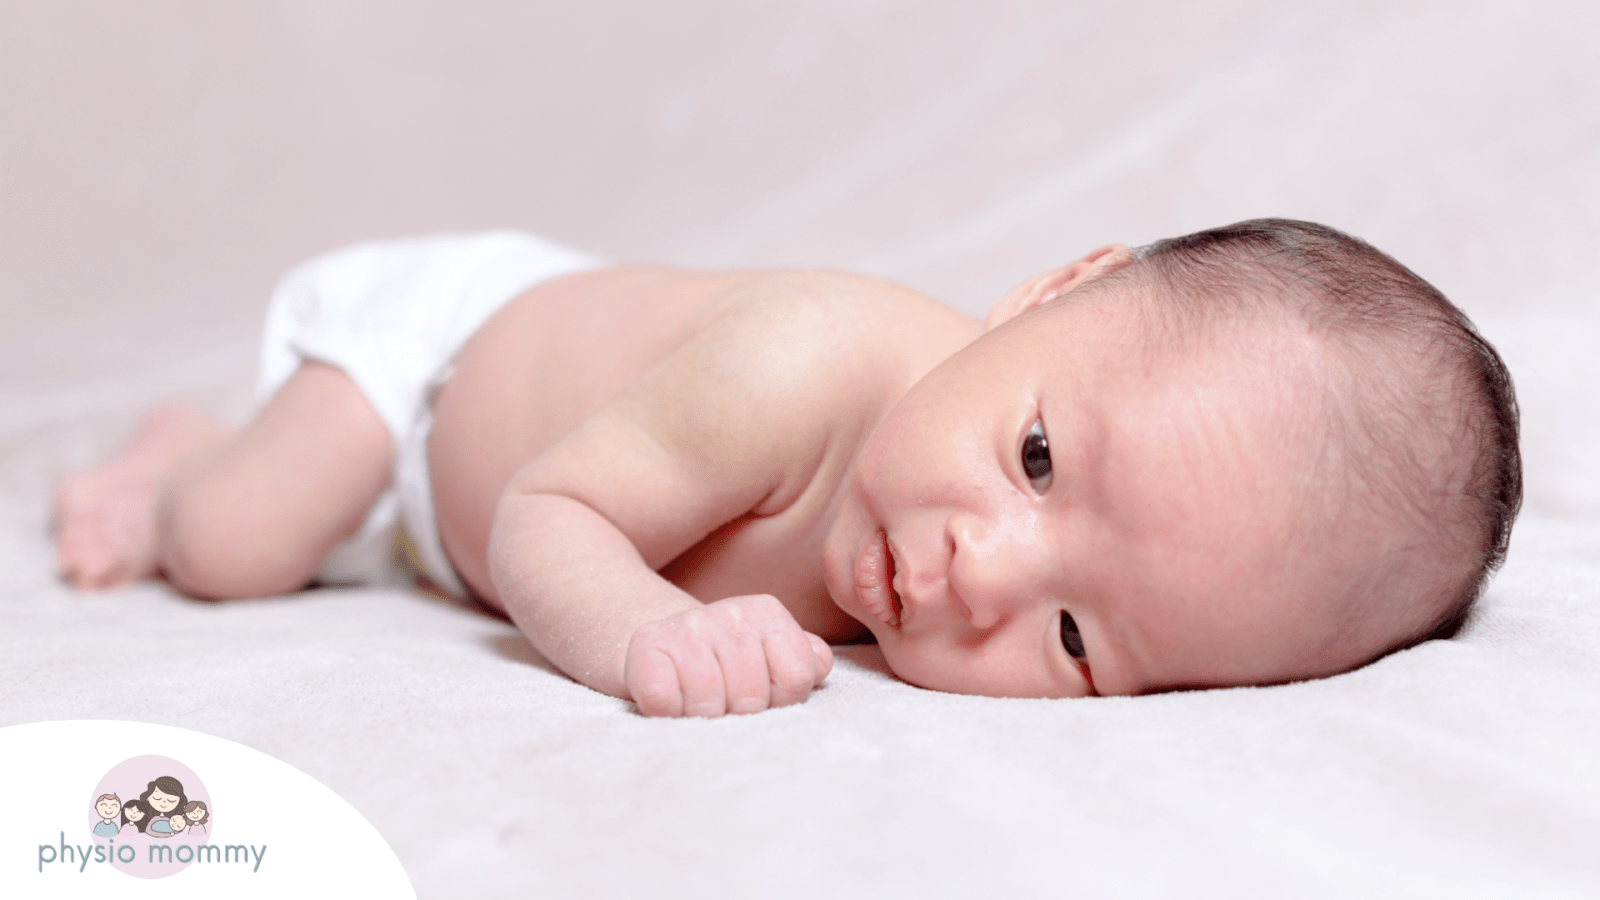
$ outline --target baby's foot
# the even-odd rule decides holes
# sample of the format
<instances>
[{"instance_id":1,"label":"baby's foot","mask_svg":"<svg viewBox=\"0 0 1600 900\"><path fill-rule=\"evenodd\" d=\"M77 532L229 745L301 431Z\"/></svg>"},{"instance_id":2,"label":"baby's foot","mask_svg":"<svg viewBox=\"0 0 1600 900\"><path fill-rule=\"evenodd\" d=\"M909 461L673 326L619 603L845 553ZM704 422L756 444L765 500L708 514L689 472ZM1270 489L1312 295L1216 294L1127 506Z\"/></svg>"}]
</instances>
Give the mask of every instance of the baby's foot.
<instances>
[{"instance_id":1,"label":"baby's foot","mask_svg":"<svg viewBox=\"0 0 1600 900\"><path fill-rule=\"evenodd\" d=\"M66 479L59 488L56 499L58 573L78 589L107 589L158 574L155 513L163 489L179 466L220 445L228 436L224 428L185 407L171 405L158 408L144 419L130 444L107 462Z\"/></svg>"}]
</instances>

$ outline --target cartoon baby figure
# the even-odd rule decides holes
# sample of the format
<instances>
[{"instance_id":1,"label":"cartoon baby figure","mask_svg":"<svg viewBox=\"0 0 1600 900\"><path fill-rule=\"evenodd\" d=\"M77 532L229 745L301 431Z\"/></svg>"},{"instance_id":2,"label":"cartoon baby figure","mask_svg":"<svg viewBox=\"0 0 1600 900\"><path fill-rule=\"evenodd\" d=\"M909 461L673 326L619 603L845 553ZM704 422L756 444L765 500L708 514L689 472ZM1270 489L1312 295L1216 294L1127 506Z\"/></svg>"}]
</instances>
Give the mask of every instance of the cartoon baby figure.
<instances>
[{"instance_id":1,"label":"cartoon baby figure","mask_svg":"<svg viewBox=\"0 0 1600 900\"><path fill-rule=\"evenodd\" d=\"M144 833L149 823L149 809L143 801L134 798L123 805L121 812L121 831L125 833L130 827L138 833Z\"/></svg>"},{"instance_id":2,"label":"cartoon baby figure","mask_svg":"<svg viewBox=\"0 0 1600 900\"><path fill-rule=\"evenodd\" d=\"M122 808L120 799L115 793L102 795L95 800L95 810L102 820L93 827L93 834L100 837L114 837L119 833L121 825L119 819Z\"/></svg>"},{"instance_id":3,"label":"cartoon baby figure","mask_svg":"<svg viewBox=\"0 0 1600 900\"><path fill-rule=\"evenodd\" d=\"M162 776L148 783L148 788L140 797L156 817L148 826L146 833L162 837L170 837L175 832L168 817L182 819L183 815L181 811L187 802L181 783L176 779L169 776Z\"/></svg>"},{"instance_id":4,"label":"cartoon baby figure","mask_svg":"<svg viewBox=\"0 0 1600 900\"><path fill-rule=\"evenodd\" d=\"M183 813L179 813L171 816L164 820L161 820L160 824L165 824L172 835L177 835L182 833L188 826L188 821Z\"/></svg>"},{"instance_id":5,"label":"cartoon baby figure","mask_svg":"<svg viewBox=\"0 0 1600 900\"><path fill-rule=\"evenodd\" d=\"M184 814L187 819L192 834L206 833L209 829L205 826L209 820L209 811L204 801L189 801L184 809Z\"/></svg>"}]
</instances>

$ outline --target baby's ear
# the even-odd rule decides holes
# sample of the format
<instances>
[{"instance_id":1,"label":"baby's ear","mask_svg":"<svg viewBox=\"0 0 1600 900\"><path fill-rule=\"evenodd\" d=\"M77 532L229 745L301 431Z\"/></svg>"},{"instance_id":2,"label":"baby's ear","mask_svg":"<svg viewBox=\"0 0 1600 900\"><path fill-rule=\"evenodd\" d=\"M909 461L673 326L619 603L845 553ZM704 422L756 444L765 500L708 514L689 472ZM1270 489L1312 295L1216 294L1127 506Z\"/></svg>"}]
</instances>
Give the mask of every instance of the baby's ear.
<instances>
[{"instance_id":1,"label":"baby's ear","mask_svg":"<svg viewBox=\"0 0 1600 900\"><path fill-rule=\"evenodd\" d=\"M993 306L986 319L986 329L992 329L1058 297L1093 278L1113 272L1131 263L1133 259L1131 250L1123 244L1113 244L1096 249L1079 260L1033 277L1009 293Z\"/></svg>"}]
</instances>

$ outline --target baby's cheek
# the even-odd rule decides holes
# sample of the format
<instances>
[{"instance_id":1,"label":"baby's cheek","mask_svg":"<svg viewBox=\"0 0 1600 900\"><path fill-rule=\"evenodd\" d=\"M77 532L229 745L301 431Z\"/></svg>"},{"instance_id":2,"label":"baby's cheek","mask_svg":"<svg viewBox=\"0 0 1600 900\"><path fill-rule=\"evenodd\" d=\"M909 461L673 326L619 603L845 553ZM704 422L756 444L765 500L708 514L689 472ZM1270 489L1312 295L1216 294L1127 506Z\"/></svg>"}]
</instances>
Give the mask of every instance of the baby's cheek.
<instances>
[{"instance_id":1,"label":"baby's cheek","mask_svg":"<svg viewBox=\"0 0 1600 900\"><path fill-rule=\"evenodd\" d=\"M885 660L891 672L901 680L916 686L936 690L942 689L938 684L938 675L949 668L949 659L942 660L934 649L926 646L910 647L905 640L879 641Z\"/></svg>"}]
</instances>

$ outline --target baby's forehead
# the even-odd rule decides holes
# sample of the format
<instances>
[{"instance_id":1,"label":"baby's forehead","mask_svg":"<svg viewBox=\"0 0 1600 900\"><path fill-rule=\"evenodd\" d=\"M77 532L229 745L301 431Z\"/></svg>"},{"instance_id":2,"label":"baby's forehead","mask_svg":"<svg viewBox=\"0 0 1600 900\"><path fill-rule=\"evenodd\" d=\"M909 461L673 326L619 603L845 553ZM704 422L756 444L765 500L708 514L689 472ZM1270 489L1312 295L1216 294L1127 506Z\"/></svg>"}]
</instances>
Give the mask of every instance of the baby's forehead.
<instances>
[{"instance_id":1,"label":"baby's forehead","mask_svg":"<svg viewBox=\"0 0 1600 900\"><path fill-rule=\"evenodd\" d=\"M1143 396L1189 393L1189 399L1236 406L1241 402L1288 401L1287 409L1301 407L1307 395L1322 391L1336 376L1337 362L1326 342L1311 332L1300 319L1285 315L1197 317L1169 309L1142 296L1128 297L1125 291L1097 290L1081 298L1060 299L1010 323L1023 338L1007 346L1007 361L1047 387L1056 382L1109 393Z\"/></svg>"}]
</instances>

